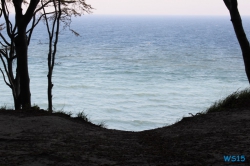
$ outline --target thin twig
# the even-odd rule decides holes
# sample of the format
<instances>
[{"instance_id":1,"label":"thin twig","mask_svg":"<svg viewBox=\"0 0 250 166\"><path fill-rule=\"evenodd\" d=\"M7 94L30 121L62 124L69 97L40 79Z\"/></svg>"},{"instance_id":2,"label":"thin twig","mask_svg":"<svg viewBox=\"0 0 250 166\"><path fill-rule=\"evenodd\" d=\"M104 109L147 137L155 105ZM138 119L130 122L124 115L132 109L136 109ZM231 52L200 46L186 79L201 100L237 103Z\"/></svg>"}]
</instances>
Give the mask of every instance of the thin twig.
<instances>
[{"instance_id":1,"label":"thin twig","mask_svg":"<svg viewBox=\"0 0 250 166\"><path fill-rule=\"evenodd\" d=\"M8 86L12 89L11 85L7 82L5 77L4 73L0 67L0 70L3 76L4 81L6 84Z\"/></svg>"}]
</instances>

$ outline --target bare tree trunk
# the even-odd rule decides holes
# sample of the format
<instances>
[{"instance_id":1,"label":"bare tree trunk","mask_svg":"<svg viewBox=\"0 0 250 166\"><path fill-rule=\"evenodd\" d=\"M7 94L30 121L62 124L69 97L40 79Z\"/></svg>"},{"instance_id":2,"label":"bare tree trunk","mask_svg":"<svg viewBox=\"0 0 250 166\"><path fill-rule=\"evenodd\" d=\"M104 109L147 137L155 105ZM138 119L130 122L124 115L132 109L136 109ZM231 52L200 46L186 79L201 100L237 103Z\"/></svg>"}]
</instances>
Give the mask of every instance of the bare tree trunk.
<instances>
[{"instance_id":1,"label":"bare tree trunk","mask_svg":"<svg viewBox=\"0 0 250 166\"><path fill-rule=\"evenodd\" d=\"M228 9L230 13L231 19L236 35L241 48L244 62L245 66L245 71L249 82L250 84L250 49L249 42L244 31L240 14L238 10L238 5L237 0L224 0L224 2Z\"/></svg>"},{"instance_id":2,"label":"bare tree trunk","mask_svg":"<svg viewBox=\"0 0 250 166\"><path fill-rule=\"evenodd\" d=\"M39 1L40 0L31 0L25 14L22 13L22 6L23 0L12 0L15 10L16 13L15 17L17 29L17 35L15 38L15 47L17 59L17 78L16 82L17 84L20 79L20 95L17 96L17 106L18 106L20 102L22 109L29 108L31 107L31 99L30 86L30 82L28 68L28 41L26 36L26 32L27 26L32 18L35 10Z\"/></svg>"},{"instance_id":3,"label":"bare tree trunk","mask_svg":"<svg viewBox=\"0 0 250 166\"><path fill-rule=\"evenodd\" d=\"M48 63L48 76L47 74L48 80L48 88L47 92L48 100L48 111L51 112L53 111L52 94L53 83L52 82L52 77L54 65L55 60L55 56L57 49L57 45L60 25L61 11L61 3L62 2L58 1L58 5L55 0L53 0L54 7L55 11L55 16L53 22L52 20L52 25L51 30L48 22L49 20L47 16L44 7L43 9L45 16L44 15L45 19L46 25L49 36L49 44Z\"/></svg>"},{"instance_id":4,"label":"bare tree trunk","mask_svg":"<svg viewBox=\"0 0 250 166\"><path fill-rule=\"evenodd\" d=\"M17 101L21 103L22 109L25 108L30 108L31 106L30 82L28 68L28 50L26 34L26 30L25 28L23 29L19 29L18 34L18 35L15 39L15 46L17 58L17 77L18 75L16 82L20 77L20 94L17 98Z\"/></svg>"}]
</instances>

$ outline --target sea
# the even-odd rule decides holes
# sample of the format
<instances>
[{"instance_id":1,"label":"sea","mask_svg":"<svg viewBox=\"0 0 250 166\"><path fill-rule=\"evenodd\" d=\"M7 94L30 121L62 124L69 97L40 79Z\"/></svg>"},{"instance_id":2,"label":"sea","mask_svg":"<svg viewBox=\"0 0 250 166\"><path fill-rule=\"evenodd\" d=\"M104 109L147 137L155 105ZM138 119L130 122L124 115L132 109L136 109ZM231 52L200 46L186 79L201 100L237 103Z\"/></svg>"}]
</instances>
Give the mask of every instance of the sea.
<instances>
[{"instance_id":1,"label":"sea","mask_svg":"<svg viewBox=\"0 0 250 166\"><path fill-rule=\"evenodd\" d=\"M83 111L92 122L96 124L104 123L107 128L128 131L142 131L170 125L185 117L205 110L215 102L238 90L242 90L249 86L244 69L242 54L231 23L229 16L125 16L97 15L91 14L72 19L71 27L60 30L59 40L53 76L53 106L55 111L71 112L73 117ZM29 48L29 68L32 104L37 105L43 109L47 109L47 76L48 34L43 23L40 23L34 31ZM5 106L13 108L13 100L10 88L5 85L2 75L0 75L0 106ZM249 39L250 33L250 17L243 17L243 23ZM74 30L79 36L74 35L70 29Z\"/></svg>"}]
</instances>

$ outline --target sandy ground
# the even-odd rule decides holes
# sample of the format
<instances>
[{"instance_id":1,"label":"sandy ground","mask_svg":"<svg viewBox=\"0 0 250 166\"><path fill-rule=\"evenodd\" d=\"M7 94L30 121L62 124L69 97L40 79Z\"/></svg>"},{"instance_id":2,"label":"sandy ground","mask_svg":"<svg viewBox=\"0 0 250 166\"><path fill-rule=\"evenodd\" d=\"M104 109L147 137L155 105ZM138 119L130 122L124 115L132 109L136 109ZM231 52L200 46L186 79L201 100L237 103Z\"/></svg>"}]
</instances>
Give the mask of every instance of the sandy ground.
<instances>
[{"instance_id":1,"label":"sandy ground","mask_svg":"<svg viewBox=\"0 0 250 166\"><path fill-rule=\"evenodd\" d=\"M6 111L0 111L0 166L42 166L46 165L57 166L88 166L101 165L105 166L118 165L138 166L145 165L150 166L159 165L159 166L176 165L250 165L250 110L246 108L244 109L233 109L222 112L212 113L185 118L181 121L171 126L140 132L129 132L105 129L85 122L79 119L75 119L58 114L51 114L40 111L36 112ZM224 162L224 155L235 155L240 158L235 162ZM242 157L246 160L241 163Z\"/></svg>"}]
</instances>

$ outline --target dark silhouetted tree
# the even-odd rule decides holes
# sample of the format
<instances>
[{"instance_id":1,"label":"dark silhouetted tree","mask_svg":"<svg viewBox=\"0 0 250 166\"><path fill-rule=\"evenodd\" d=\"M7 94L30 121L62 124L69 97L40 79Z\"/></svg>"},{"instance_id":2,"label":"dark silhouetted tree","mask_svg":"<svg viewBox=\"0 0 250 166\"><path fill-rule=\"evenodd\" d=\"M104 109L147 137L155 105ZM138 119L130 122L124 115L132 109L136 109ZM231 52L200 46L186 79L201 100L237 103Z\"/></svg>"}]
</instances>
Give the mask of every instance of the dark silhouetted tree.
<instances>
[{"instance_id":1,"label":"dark silhouetted tree","mask_svg":"<svg viewBox=\"0 0 250 166\"><path fill-rule=\"evenodd\" d=\"M249 82L250 84L250 47L249 42L244 31L240 14L238 10L238 4L237 0L224 0L224 2L230 13L231 19L232 25L233 23L234 30L236 34L237 38L241 48L244 62L245 66L245 71Z\"/></svg>"},{"instance_id":2,"label":"dark silhouetted tree","mask_svg":"<svg viewBox=\"0 0 250 166\"><path fill-rule=\"evenodd\" d=\"M31 106L31 100L30 83L28 67L28 48L33 31L41 20L50 21L54 22L54 26L52 23L52 28L49 40L50 40L49 52L48 57L48 65L49 69L48 74L48 92L52 87L52 80L51 80L54 63L54 59L56 51L56 44L58 39L59 27L59 22L64 24L64 27L70 26L72 16L81 16L84 12L88 12L92 9L90 5L86 4L84 0L32 0L28 1L24 0L1 0L0 9L0 17L4 19L5 23L0 24L0 58L3 64L3 69L0 68L0 70L3 76L5 83L11 88L14 100L15 109L28 108ZM10 12L13 9L15 16L14 22L10 22ZM48 98L52 97L51 90L48 94ZM16 68L16 74L13 73L13 68ZM55 32L56 39L54 41L53 35ZM52 51L52 42L54 42L54 48ZM2 34L5 29L6 31L6 35Z\"/></svg>"},{"instance_id":3,"label":"dark silhouetted tree","mask_svg":"<svg viewBox=\"0 0 250 166\"><path fill-rule=\"evenodd\" d=\"M45 7L43 7L44 20L47 28L47 30L49 37L49 44L48 63L48 76L47 74L48 80L47 96L48 98L48 111L51 112L53 111L52 96L52 90L53 86L52 79L52 75L55 62L55 57L57 49L58 37L59 39L60 20L62 11L61 10L61 3L59 0L57 4L54 0L53 5L54 9L54 13L47 13ZM51 24L48 23L51 21Z\"/></svg>"}]
</instances>

